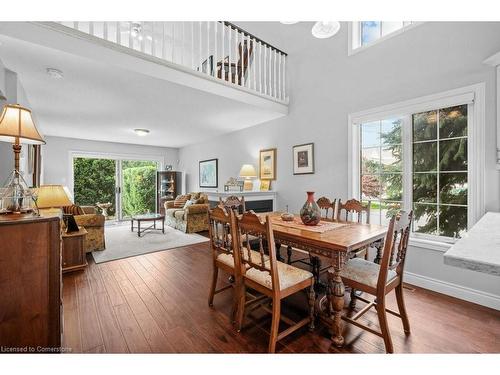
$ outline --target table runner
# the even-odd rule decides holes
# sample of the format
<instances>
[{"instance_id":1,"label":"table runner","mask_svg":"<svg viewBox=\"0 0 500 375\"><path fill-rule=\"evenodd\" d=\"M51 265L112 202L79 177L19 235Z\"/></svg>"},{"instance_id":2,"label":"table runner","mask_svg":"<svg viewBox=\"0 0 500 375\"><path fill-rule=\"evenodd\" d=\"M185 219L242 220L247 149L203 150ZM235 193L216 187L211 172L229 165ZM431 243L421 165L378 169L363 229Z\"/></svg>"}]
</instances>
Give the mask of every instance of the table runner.
<instances>
[{"instance_id":1,"label":"table runner","mask_svg":"<svg viewBox=\"0 0 500 375\"><path fill-rule=\"evenodd\" d=\"M296 218L292 221L287 222L282 220L281 217L270 217L273 224L295 229L304 230L317 233L323 233L332 230L340 228L349 224L347 223L341 223L325 221L320 221L319 225L313 226L307 226L301 222L300 218Z\"/></svg>"}]
</instances>

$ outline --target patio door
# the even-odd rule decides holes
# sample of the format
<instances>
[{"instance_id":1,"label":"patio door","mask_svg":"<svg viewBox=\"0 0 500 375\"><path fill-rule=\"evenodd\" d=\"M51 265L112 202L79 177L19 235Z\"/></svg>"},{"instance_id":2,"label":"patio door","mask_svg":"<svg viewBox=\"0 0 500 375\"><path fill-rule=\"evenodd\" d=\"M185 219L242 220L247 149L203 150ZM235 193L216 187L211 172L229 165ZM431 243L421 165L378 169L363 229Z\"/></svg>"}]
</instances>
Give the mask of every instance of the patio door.
<instances>
[{"instance_id":1,"label":"patio door","mask_svg":"<svg viewBox=\"0 0 500 375\"><path fill-rule=\"evenodd\" d=\"M116 158L107 158L100 155L96 156L90 155L73 155L73 188L75 204L93 206L104 203L109 203L110 207L106 210L108 215L106 220L127 220L133 215L156 212L156 172L161 166L161 162L156 160L142 160L114 157Z\"/></svg>"}]
</instances>

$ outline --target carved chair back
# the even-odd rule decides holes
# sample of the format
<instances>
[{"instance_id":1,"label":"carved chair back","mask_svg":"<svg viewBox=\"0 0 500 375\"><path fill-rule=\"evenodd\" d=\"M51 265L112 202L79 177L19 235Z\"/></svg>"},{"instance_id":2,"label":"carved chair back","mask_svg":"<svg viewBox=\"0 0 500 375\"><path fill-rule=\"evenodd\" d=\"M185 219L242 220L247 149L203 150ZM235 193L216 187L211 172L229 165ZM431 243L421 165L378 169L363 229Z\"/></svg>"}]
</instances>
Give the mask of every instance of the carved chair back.
<instances>
[{"instance_id":1,"label":"carved chair back","mask_svg":"<svg viewBox=\"0 0 500 375\"><path fill-rule=\"evenodd\" d=\"M227 254L233 256L235 244L234 242L235 218L231 211L227 210L223 207L218 206L208 210L209 231L210 245L212 251L214 262L220 254Z\"/></svg>"},{"instance_id":2,"label":"carved chair back","mask_svg":"<svg viewBox=\"0 0 500 375\"><path fill-rule=\"evenodd\" d=\"M323 197L318 198L317 203L321 211L321 218L325 220L333 220L335 215L335 209L336 199L333 200L333 202L328 198L323 196Z\"/></svg>"},{"instance_id":3,"label":"carved chair back","mask_svg":"<svg viewBox=\"0 0 500 375\"><path fill-rule=\"evenodd\" d=\"M236 197L238 196L230 196L225 199L225 200L221 197L219 197L220 202L219 205L222 205L225 209L230 210L235 210L239 213L241 214L245 212L246 210L245 204L245 200L243 196L240 198Z\"/></svg>"},{"instance_id":4,"label":"carved chair back","mask_svg":"<svg viewBox=\"0 0 500 375\"><path fill-rule=\"evenodd\" d=\"M266 285L266 287L276 293L280 293L275 244L270 217L267 214L264 222L261 218L252 211L246 211L241 217L236 219L237 235L239 242L238 251L235 251L235 260L236 268L243 274L254 270L265 273L264 277L270 277L270 285ZM250 246L250 236L252 236L252 249ZM254 245L258 242L258 246ZM267 248L267 255L265 251Z\"/></svg>"},{"instance_id":5,"label":"carved chair back","mask_svg":"<svg viewBox=\"0 0 500 375\"><path fill-rule=\"evenodd\" d=\"M337 207L337 219L347 221L356 221L359 223L363 222L363 216L365 216L365 223L368 224L370 223L370 212L371 200L366 204L362 204L359 200L353 199L348 200L344 203L339 199Z\"/></svg>"},{"instance_id":6,"label":"carved chair back","mask_svg":"<svg viewBox=\"0 0 500 375\"><path fill-rule=\"evenodd\" d=\"M404 267L413 216L413 210L409 214L404 211L400 211L398 214L393 216L390 221L385 239L384 250L380 266L380 270L377 287L385 287L388 270L395 270L398 276L402 276Z\"/></svg>"}]
</instances>

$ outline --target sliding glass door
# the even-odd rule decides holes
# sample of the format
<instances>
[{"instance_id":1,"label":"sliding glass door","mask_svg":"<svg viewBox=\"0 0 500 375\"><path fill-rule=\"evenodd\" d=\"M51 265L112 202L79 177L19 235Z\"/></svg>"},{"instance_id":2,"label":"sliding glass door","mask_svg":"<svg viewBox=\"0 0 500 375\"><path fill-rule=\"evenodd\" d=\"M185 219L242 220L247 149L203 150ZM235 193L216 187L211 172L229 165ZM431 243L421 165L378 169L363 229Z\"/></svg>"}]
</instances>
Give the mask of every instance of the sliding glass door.
<instances>
[{"instance_id":1,"label":"sliding glass door","mask_svg":"<svg viewBox=\"0 0 500 375\"><path fill-rule=\"evenodd\" d=\"M149 160L132 160L123 158L107 158L87 156L73 157L73 187L75 203L82 206L98 206L104 203L109 203L107 220L125 220L134 215L156 212L156 170L161 167L159 161Z\"/></svg>"}]
</instances>

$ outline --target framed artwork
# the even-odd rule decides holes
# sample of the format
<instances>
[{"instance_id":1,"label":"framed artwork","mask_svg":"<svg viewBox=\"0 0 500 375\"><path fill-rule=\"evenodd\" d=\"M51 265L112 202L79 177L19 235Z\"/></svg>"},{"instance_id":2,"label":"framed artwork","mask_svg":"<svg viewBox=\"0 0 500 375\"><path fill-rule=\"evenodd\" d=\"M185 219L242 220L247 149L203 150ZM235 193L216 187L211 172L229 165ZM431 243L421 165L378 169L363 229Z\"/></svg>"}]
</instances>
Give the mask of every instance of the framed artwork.
<instances>
[{"instance_id":1,"label":"framed artwork","mask_svg":"<svg viewBox=\"0 0 500 375\"><path fill-rule=\"evenodd\" d=\"M276 151L277 153L276 147L272 149L260 150L259 165L259 174L260 172L259 178L262 180L276 180Z\"/></svg>"},{"instance_id":2,"label":"framed artwork","mask_svg":"<svg viewBox=\"0 0 500 375\"><path fill-rule=\"evenodd\" d=\"M200 188L218 188L218 159L207 159L209 160L199 161L199 184Z\"/></svg>"},{"instance_id":3,"label":"framed artwork","mask_svg":"<svg viewBox=\"0 0 500 375\"><path fill-rule=\"evenodd\" d=\"M297 145L293 146L293 175L304 174L314 174L314 143L309 143L307 144Z\"/></svg>"},{"instance_id":4,"label":"framed artwork","mask_svg":"<svg viewBox=\"0 0 500 375\"><path fill-rule=\"evenodd\" d=\"M268 191L270 190L270 186L271 182L270 180L261 180L260 183L260 191Z\"/></svg>"}]
</instances>

